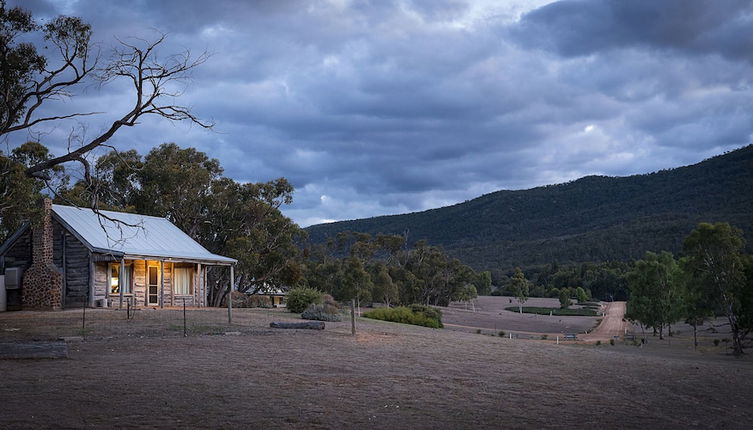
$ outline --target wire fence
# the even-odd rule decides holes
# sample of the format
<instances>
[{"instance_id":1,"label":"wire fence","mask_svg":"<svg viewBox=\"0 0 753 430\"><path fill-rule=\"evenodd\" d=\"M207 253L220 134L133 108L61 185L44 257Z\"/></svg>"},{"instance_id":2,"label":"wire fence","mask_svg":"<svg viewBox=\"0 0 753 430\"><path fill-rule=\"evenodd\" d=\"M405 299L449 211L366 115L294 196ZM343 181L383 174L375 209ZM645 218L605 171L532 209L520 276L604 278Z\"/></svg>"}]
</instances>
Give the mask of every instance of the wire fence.
<instances>
[{"instance_id":1,"label":"wire fence","mask_svg":"<svg viewBox=\"0 0 753 430\"><path fill-rule=\"evenodd\" d=\"M125 302L122 308L88 308L68 309L56 312L44 311L9 312L0 314L0 340L56 339L70 337L93 338L150 337L215 335L268 331L270 322L281 321L301 320L282 308L233 308L232 313L232 325L229 321L227 308L200 308L184 305L162 308L134 306Z\"/></svg>"}]
</instances>

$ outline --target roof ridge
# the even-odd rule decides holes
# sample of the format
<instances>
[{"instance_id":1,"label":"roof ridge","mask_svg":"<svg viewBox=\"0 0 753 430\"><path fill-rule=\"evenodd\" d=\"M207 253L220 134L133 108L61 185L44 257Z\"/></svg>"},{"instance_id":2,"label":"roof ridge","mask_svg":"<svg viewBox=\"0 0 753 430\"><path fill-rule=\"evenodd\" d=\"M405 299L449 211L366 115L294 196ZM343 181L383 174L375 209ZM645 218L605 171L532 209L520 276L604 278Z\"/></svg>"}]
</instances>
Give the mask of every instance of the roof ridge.
<instances>
[{"instance_id":1,"label":"roof ridge","mask_svg":"<svg viewBox=\"0 0 753 430\"><path fill-rule=\"evenodd\" d=\"M118 214L138 216L140 217L156 219L163 220L170 222L166 217L147 215L136 213L118 211L106 210L101 210L98 212L113 214ZM55 207L64 208L74 209L95 212L94 210L88 207L82 207L67 205L53 204L52 206L54 210Z\"/></svg>"}]
</instances>

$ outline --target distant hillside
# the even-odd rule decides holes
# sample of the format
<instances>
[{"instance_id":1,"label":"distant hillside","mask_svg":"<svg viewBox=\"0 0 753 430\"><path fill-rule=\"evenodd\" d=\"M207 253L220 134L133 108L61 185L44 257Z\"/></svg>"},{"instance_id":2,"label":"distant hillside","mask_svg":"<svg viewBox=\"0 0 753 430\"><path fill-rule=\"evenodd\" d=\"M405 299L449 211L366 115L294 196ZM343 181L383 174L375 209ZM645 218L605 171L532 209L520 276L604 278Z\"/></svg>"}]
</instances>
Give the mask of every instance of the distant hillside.
<instances>
[{"instance_id":1,"label":"distant hillside","mask_svg":"<svg viewBox=\"0 0 753 430\"><path fill-rule=\"evenodd\" d=\"M743 148L689 166L647 174L624 177L589 176L567 183L516 191L497 191L457 205L419 212L316 225L307 228L313 242L322 242L342 231L401 234L407 230L411 242L426 238L431 244L442 246L451 254L477 269L506 269L515 265L526 267L556 261L563 263L591 261L626 260L640 257L646 250L679 252L684 238L699 221L725 221L745 230L749 250L753 242L753 144Z\"/></svg>"}]
</instances>

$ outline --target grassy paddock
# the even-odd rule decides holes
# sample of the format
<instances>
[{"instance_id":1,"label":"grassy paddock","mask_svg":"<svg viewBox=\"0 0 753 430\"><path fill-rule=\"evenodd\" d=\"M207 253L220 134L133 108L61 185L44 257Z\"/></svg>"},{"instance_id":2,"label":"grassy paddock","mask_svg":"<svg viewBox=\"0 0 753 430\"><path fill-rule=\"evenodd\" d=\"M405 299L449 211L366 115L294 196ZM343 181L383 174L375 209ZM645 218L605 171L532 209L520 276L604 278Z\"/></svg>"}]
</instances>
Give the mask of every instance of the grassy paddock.
<instances>
[{"instance_id":1,"label":"grassy paddock","mask_svg":"<svg viewBox=\"0 0 753 430\"><path fill-rule=\"evenodd\" d=\"M567 308L569 309L542 307L527 307L525 306L521 308L523 313L527 313L543 315L550 315L550 311L553 316L598 316L597 312L591 309L586 308L578 309ZM514 306L504 308L507 310L514 312L519 312L519 307Z\"/></svg>"}]
</instances>

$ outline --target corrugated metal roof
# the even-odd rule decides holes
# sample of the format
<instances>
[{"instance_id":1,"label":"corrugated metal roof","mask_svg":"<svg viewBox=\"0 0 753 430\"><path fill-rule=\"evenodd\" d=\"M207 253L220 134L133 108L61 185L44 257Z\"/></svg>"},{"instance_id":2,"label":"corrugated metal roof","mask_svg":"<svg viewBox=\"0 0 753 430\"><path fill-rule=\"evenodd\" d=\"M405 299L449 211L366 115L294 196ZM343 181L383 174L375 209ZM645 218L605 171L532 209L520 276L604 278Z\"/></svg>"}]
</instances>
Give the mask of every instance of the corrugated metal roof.
<instances>
[{"instance_id":1,"label":"corrugated metal roof","mask_svg":"<svg viewBox=\"0 0 753 430\"><path fill-rule=\"evenodd\" d=\"M210 252L165 218L110 211L99 211L107 217L118 220L129 225L114 222L100 216L91 209L59 205L52 205L53 213L96 252L124 254L128 256L167 258L222 263L236 263L235 259L214 254Z\"/></svg>"}]
</instances>

